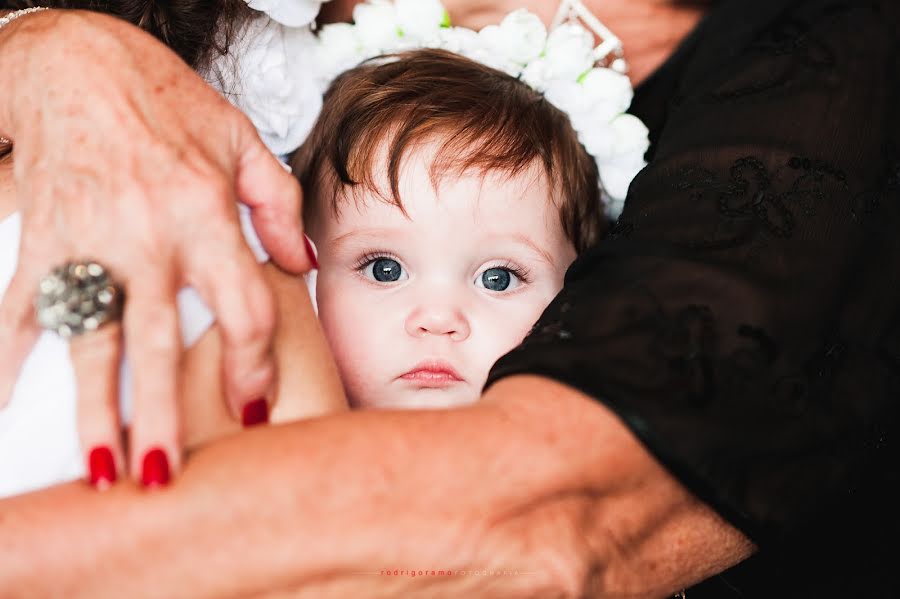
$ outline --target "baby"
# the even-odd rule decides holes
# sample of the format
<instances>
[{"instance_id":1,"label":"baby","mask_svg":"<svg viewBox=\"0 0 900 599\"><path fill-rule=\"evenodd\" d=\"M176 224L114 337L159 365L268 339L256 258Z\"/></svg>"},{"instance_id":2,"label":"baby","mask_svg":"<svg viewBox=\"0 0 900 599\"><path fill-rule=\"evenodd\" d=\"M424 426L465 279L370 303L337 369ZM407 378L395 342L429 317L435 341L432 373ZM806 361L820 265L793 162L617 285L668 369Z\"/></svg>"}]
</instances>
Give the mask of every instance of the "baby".
<instances>
[{"instance_id":1,"label":"baby","mask_svg":"<svg viewBox=\"0 0 900 599\"><path fill-rule=\"evenodd\" d=\"M594 63L592 36L587 35L577 77L545 91L554 103L516 77L448 51L417 49L367 62L340 75L325 94L323 109L306 142L290 161L305 189L304 224L317 249L320 267L315 295L320 319L352 408L430 408L466 405L477 400L493 362L518 344L563 286L564 274L574 258L602 236L607 223L599 186L598 161L581 143L572 123L577 122L587 148L607 159L628 158L622 165L600 166L612 198L624 197L623 186L641 166L646 130L621 115L631 97L627 79L602 70L582 71ZM43 333L23 366L9 405L0 411L0 498L83 476L87 447L79 447L75 377L66 343L52 333ZM11 163L0 161L0 299L16 267L21 222L10 192ZM179 292L179 318L184 346L201 350L215 318L193 289ZM231 430L237 427L220 401L216 353L195 383L198 397L209 398ZM538 44L535 63L567 64L573 31L560 26L557 43ZM266 260L245 211L241 213L246 238L260 261ZM278 412L290 402L278 400L272 421L307 416L300 410ZM122 369L121 414L129 414L128 370ZM529 17L515 12L504 23L515 23ZM216 423L207 418L185 418L193 422Z\"/></svg>"},{"instance_id":2,"label":"baby","mask_svg":"<svg viewBox=\"0 0 900 599\"><path fill-rule=\"evenodd\" d=\"M567 117L527 85L505 74L456 54L438 50L415 50L359 66L339 76L326 94L322 112L309 138L290 161L304 188L304 224L318 251L319 269L316 294L319 316L353 408L411 408L459 406L477 401L492 364L520 342L562 286L565 272L576 256L597 240L606 226L595 162L580 143Z\"/></svg>"}]
</instances>

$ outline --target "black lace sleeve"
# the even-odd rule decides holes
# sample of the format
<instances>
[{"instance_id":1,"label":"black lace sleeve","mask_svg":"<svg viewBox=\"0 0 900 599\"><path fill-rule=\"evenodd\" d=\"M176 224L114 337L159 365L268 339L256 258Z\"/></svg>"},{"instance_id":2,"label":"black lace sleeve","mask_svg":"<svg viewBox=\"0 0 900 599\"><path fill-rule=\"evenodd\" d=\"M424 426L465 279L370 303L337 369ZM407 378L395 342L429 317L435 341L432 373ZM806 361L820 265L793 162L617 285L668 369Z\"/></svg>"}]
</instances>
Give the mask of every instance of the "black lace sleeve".
<instances>
[{"instance_id":1,"label":"black lace sleeve","mask_svg":"<svg viewBox=\"0 0 900 599\"><path fill-rule=\"evenodd\" d=\"M766 550L828 522L831 531L863 504L897 479L897 434L900 381L900 82L897 2L748 2L723 2L684 55L663 113L648 115L655 139L649 166L633 181L624 212L609 238L578 259L567 274L565 287L520 347L497 362L487 384L516 373L540 373L583 391L612 408L652 453L692 490ZM751 15L770 11L763 24Z\"/></svg>"}]
</instances>

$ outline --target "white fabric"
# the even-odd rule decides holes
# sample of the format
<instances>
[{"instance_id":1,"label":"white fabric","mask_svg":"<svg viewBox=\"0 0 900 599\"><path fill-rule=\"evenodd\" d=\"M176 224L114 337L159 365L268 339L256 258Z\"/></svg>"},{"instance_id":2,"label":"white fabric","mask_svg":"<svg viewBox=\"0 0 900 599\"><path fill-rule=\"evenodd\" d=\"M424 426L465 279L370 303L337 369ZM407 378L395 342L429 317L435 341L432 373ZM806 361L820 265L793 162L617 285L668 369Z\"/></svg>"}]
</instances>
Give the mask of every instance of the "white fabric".
<instances>
[{"instance_id":1,"label":"white fabric","mask_svg":"<svg viewBox=\"0 0 900 599\"><path fill-rule=\"evenodd\" d=\"M288 27L261 14L244 22L228 53L217 58L206 75L207 81L252 121L263 141L275 155L284 156L298 148L307 137L322 107L322 94L317 82L314 60L316 39L309 23L295 27Z\"/></svg>"},{"instance_id":2,"label":"white fabric","mask_svg":"<svg viewBox=\"0 0 900 599\"><path fill-rule=\"evenodd\" d=\"M323 3L330 0L246 0L247 4L254 9L265 13L274 20L289 27L298 27L308 25L315 20Z\"/></svg>"},{"instance_id":3,"label":"white fabric","mask_svg":"<svg viewBox=\"0 0 900 599\"><path fill-rule=\"evenodd\" d=\"M76 390L73 368L69 358L67 342L53 333L44 332L24 363L9 404L0 411L0 497L21 493L84 476L84 466L77 433ZM214 322L214 317L197 293L192 288L183 288L177 295L182 340L186 348L194 344ZM0 301L4 295L16 268L21 225L20 215L13 214L0 222ZM260 263L269 259L252 226L249 209L240 204L240 218L246 241ZM129 422L131 387L127 359L122 364L120 380L120 407L124 422Z\"/></svg>"}]
</instances>

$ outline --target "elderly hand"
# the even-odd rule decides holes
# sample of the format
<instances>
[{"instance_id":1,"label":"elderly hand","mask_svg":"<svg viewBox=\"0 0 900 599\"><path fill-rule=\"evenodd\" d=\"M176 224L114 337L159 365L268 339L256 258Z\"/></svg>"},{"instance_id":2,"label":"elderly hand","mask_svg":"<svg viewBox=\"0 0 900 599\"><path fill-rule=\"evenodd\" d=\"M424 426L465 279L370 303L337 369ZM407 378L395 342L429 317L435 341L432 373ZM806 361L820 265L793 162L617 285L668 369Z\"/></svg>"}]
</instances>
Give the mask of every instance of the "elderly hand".
<instances>
[{"instance_id":1,"label":"elderly hand","mask_svg":"<svg viewBox=\"0 0 900 599\"><path fill-rule=\"evenodd\" d=\"M234 416L240 418L249 404L251 414L272 392L276 375L271 348L276 316L272 294L239 230L236 200L251 206L255 226L268 252L282 268L299 274L312 266L302 236L299 186L261 142L253 126L164 45L138 29L110 17L76 11L46 11L21 18L0 31L0 90L12 90L0 96L0 134L15 141L14 178L23 227L18 269L0 308L0 408L8 400L22 363L39 333L33 306L40 278L67 260L94 259L104 265L126 292L123 321L73 339L71 349L78 383L80 435L86 460L94 448L109 448L120 472L125 464L120 437L117 396L122 333L133 370L134 395L129 470L146 484L164 483L180 463L178 408L181 344L174 295L185 284L195 287L217 316L224 344L222 365L227 399Z\"/></svg>"}]
</instances>

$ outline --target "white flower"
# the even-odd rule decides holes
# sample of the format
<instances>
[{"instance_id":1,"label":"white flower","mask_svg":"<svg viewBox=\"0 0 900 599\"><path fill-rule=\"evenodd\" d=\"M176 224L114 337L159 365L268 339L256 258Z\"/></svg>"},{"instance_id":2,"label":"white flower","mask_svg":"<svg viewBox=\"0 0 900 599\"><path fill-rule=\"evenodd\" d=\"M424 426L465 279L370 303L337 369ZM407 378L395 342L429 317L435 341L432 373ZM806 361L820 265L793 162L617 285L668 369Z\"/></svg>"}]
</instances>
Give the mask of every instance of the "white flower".
<instances>
[{"instance_id":1,"label":"white flower","mask_svg":"<svg viewBox=\"0 0 900 599\"><path fill-rule=\"evenodd\" d=\"M368 57L364 53L354 26L347 23L337 23L324 26L318 31L318 43L316 55L316 65L323 79L323 90L331 80L341 73L358 65Z\"/></svg>"},{"instance_id":2,"label":"white flower","mask_svg":"<svg viewBox=\"0 0 900 599\"><path fill-rule=\"evenodd\" d=\"M507 60L522 66L537 58L543 52L547 37L546 28L540 18L525 9L519 9L506 16L499 26L493 25L483 28L479 33L488 48L502 55Z\"/></svg>"},{"instance_id":3,"label":"white flower","mask_svg":"<svg viewBox=\"0 0 900 599\"><path fill-rule=\"evenodd\" d=\"M597 159L602 184L609 197L617 201L623 201L627 194L628 187L633 179L646 165L643 157L649 147L648 128L636 117L629 114L621 114L601 132L602 138L592 138L592 133L587 133L584 143L589 152ZM591 146L597 153L591 152Z\"/></svg>"},{"instance_id":4,"label":"white flower","mask_svg":"<svg viewBox=\"0 0 900 599\"><path fill-rule=\"evenodd\" d=\"M620 115L612 121L611 126L614 135L614 139L610 155L627 159L637 156L642 160L644 155L649 147L649 130L641 120L635 116L627 113Z\"/></svg>"},{"instance_id":5,"label":"white flower","mask_svg":"<svg viewBox=\"0 0 900 599\"><path fill-rule=\"evenodd\" d=\"M397 13L393 3L387 0L370 0L354 6L353 18L357 35L365 53L371 56L392 51L396 47L399 37L399 24L397 20Z\"/></svg>"},{"instance_id":6,"label":"white flower","mask_svg":"<svg viewBox=\"0 0 900 599\"><path fill-rule=\"evenodd\" d=\"M546 81L546 88L544 92L546 99L559 109L565 111L570 117L575 117L591 109L583 92L583 88L574 80L562 80L556 79L551 81Z\"/></svg>"},{"instance_id":7,"label":"white flower","mask_svg":"<svg viewBox=\"0 0 900 599\"><path fill-rule=\"evenodd\" d=\"M630 184L638 173L644 168L645 163L635 166L629 166L607 165L600 169L600 176L602 185L605 192L606 212L610 218L615 219L621 214Z\"/></svg>"},{"instance_id":8,"label":"white flower","mask_svg":"<svg viewBox=\"0 0 900 599\"><path fill-rule=\"evenodd\" d=\"M633 90L629 77L607 68L593 68L579 81L584 90L583 94L587 104L591 106L591 110L602 115L608 115L607 121L617 115L625 112L629 107L633 98Z\"/></svg>"},{"instance_id":9,"label":"white flower","mask_svg":"<svg viewBox=\"0 0 900 599\"><path fill-rule=\"evenodd\" d=\"M459 27L442 28L429 46L442 49L459 54L474 61L517 77L521 71L521 66L511 61L504 55L495 51L485 43L484 38L478 33L470 29Z\"/></svg>"},{"instance_id":10,"label":"white flower","mask_svg":"<svg viewBox=\"0 0 900 599\"><path fill-rule=\"evenodd\" d=\"M459 27L440 28L435 36L429 41L429 47L439 48L471 58L474 53L481 47L481 41L477 33L471 29Z\"/></svg>"},{"instance_id":11,"label":"white flower","mask_svg":"<svg viewBox=\"0 0 900 599\"><path fill-rule=\"evenodd\" d=\"M564 80L551 80L546 84L545 97L556 106L568 114L576 130L590 132L594 136L599 134L612 120L626 111L630 105L633 95L631 84L627 77L605 68L594 68L578 81ZM603 144L598 144L598 148L603 148Z\"/></svg>"},{"instance_id":12,"label":"white flower","mask_svg":"<svg viewBox=\"0 0 900 599\"><path fill-rule=\"evenodd\" d=\"M291 27L299 27L307 25L313 22L318 14L322 3L330 0L245 0L252 9L263 12L281 24Z\"/></svg>"},{"instance_id":13,"label":"white flower","mask_svg":"<svg viewBox=\"0 0 900 599\"><path fill-rule=\"evenodd\" d=\"M461 53L465 56L475 61L505 73L513 77L519 77L522 71L522 65L509 59L506 55L498 51L486 42L485 38L479 34L478 44L471 48L467 48Z\"/></svg>"},{"instance_id":14,"label":"white flower","mask_svg":"<svg viewBox=\"0 0 900 599\"><path fill-rule=\"evenodd\" d=\"M605 213L609 219L614 221L619 218L624 208L627 191L630 186L631 179L627 179L628 174L617 173L613 176L610 172L611 178L615 180L614 186L621 195L616 197L610 196L608 192L602 194L602 199L604 203Z\"/></svg>"},{"instance_id":15,"label":"white flower","mask_svg":"<svg viewBox=\"0 0 900 599\"><path fill-rule=\"evenodd\" d=\"M593 67L595 61L593 56L594 44L594 36L588 31L576 23L564 23L552 31L547 38L544 56L547 63L547 77L551 79L569 80L574 81Z\"/></svg>"},{"instance_id":16,"label":"white flower","mask_svg":"<svg viewBox=\"0 0 900 599\"><path fill-rule=\"evenodd\" d=\"M395 0L397 19L403 37L410 37L420 40L429 40L437 35L440 29L449 25L449 15L440 0Z\"/></svg>"},{"instance_id":17,"label":"white flower","mask_svg":"<svg viewBox=\"0 0 900 599\"><path fill-rule=\"evenodd\" d=\"M548 75L548 67L547 62L542 56L529 62L523 70L520 77L522 81L534 89L542 93L547 91L551 84Z\"/></svg>"},{"instance_id":18,"label":"white flower","mask_svg":"<svg viewBox=\"0 0 900 599\"><path fill-rule=\"evenodd\" d=\"M291 152L304 141L321 109L321 91L314 82L315 71L313 67L315 38L308 28L293 28L285 27L263 15L248 21L240 33L233 53L222 57L213 65L209 80L231 102L251 119L263 140L273 153L281 155Z\"/></svg>"}]
</instances>

